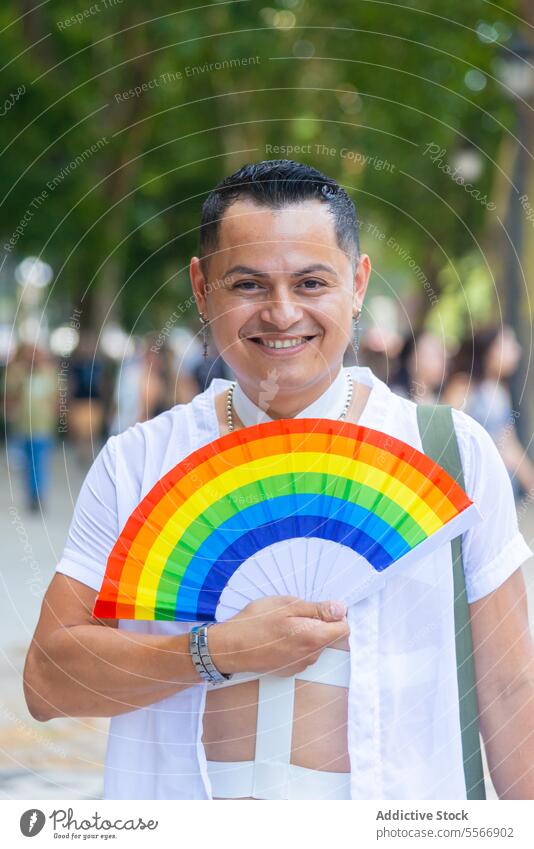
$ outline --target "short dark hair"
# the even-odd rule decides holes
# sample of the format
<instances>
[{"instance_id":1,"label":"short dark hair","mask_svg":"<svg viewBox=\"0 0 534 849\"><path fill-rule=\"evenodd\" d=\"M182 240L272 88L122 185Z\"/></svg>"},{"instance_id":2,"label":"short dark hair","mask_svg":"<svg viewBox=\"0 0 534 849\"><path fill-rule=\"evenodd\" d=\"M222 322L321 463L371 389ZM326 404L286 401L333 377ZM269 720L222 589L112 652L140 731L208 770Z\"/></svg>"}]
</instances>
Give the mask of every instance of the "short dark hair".
<instances>
[{"instance_id":1,"label":"short dark hair","mask_svg":"<svg viewBox=\"0 0 534 849\"><path fill-rule=\"evenodd\" d=\"M306 200L315 199L327 204L334 218L336 237L339 247L347 253L354 265L360 252L358 220L354 203L343 188L333 179L312 167L292 160L280 159L263 161L245 165L223 180L210 193L202 206L199 241L199 256L206 272L207 259L217 249L220 223L227 208L239 198L249 198L259 205L277 209Z\"/></svg>"}]
</instances>

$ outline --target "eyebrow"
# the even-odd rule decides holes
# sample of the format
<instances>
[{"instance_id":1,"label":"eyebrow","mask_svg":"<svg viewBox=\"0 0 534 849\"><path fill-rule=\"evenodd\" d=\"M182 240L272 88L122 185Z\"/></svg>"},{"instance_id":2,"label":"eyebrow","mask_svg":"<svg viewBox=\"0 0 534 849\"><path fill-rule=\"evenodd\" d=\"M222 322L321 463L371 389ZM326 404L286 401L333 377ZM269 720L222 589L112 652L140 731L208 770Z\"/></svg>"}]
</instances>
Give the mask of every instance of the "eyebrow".
<instances>
[{"instance_id":1,"label":"eyebrow","mask_svg":"<svg viewBox=\"0 0 534 849\"><path fill-rule=\"evenodd\" d=\"M235 265L225 272L224 276L227 277L236 274L247 274L252 276L265 277L269 277L270 276L269 272L261 271L245 265ZM321 263L316 263L302 269L290 273L290 276L295 277L320 271L322 271L336 275L334 268L329 265Z\"/></svg>"}]
</instances>

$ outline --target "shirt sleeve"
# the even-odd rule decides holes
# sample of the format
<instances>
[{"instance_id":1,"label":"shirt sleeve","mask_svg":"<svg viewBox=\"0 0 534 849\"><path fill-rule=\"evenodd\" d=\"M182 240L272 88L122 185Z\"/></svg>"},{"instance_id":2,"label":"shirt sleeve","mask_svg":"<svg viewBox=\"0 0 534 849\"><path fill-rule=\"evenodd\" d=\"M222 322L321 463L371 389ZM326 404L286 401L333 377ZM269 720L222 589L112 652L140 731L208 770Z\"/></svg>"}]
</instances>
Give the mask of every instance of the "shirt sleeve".
<instances>
[{"instance_id":1,"label":"shirt sleeve","mask_svg":"<svg viewBox=\"0 0 534 849\"><path fill-rule=\"evenodd\" d=\"M483 519L463 534L462 549L468 603L476 601L498 588L526 560L533 554L518 526L518 520L510 477L494 441L484 428L474 418L454 409L453 413L464 474L466 492L479 509Z\"/></svg>"},{"instance_id":2,"label":"shirt sleeve","mask_svg":"<svg viewBox=\"0 0 534 849\"><path fill-rule=\"evenodd\" d=\"M116 436L111 436L97 456L87 474L78 496L62 556L56 567L56 571L74 578L96 590L100 589L106 567L108 556L119 534L116 486Z\"/></svg>"}]
</instances>

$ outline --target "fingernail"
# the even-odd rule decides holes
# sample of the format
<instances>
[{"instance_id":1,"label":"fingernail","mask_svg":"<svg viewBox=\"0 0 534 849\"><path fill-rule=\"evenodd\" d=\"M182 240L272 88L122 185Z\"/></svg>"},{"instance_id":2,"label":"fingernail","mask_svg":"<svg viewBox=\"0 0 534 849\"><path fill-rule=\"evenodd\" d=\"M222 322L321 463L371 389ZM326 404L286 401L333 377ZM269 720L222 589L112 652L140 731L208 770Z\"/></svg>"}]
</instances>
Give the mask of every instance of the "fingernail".
<instances>
[{"instance_id":1,"label":"fingernail","mask_svg":"<svg viewBox=\"0 0 534 849\"><path fill-rule=\"evenodd\" d=\"M334 601L330 603L330 607L331 615L335 618L342 618L346 613L346 605L342 602Z\"/></svg>"}]
</instances>

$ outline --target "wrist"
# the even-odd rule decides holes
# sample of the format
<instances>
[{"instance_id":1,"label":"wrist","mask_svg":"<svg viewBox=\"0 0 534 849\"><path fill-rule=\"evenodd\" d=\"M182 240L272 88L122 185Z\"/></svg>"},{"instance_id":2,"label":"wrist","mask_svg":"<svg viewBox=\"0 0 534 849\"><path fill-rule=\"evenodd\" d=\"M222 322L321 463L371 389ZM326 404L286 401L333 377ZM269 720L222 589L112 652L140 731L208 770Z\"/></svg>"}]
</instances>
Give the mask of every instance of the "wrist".
<instances>
[{"instance_id":1,"label":"wrist","mask_svg":"<svg viewBox=\"0 0 534 849\"><path fill-rule=\"evenodd\" d=\"M224 682L232 678L232 674L223 672L217 666L211 654L208 636L208 632L213 626L214 622L204 622L192 627L189 633L189 648L195 670L203 680L205 682L211 685L216 685Z\"/></svg>"},{"instance_id":2,"label":"wrist","mask_svg":"<svg viewBox=\"0 0 534 849\"><path fill-rule=\"evenodd\" d=\"M235 640L234 628L231 622L223 622L212 625L209 629L208 635L209 651L215 665L223 674L233 674L240 671L243 671L239 664L239 654Z\"/></svg>"}]
</instances>

